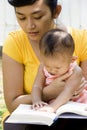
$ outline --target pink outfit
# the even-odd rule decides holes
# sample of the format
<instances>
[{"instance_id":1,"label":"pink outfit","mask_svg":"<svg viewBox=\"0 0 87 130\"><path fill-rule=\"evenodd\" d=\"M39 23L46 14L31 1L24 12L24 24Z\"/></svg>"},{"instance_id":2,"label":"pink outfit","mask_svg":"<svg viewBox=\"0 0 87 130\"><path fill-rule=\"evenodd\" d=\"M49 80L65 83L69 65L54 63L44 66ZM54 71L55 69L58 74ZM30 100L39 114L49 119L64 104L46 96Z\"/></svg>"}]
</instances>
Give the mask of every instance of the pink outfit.
<instances>
[{"instance_id":1,"label":"pink outfit","mask_svg":"<svg viewBox=\"0 0 87 130\"><path fill-rule=\"evenodd\" d=\"M46 77L46 83L44 84L48 85L55 79L61 76L57 74L58 75L52 75L47 71L45 67L44 68L44 73ZM72 74L73 72L73 68L74 70L75 65L77 65L75 61L74 63L72 63L71 62L70 67L68 72Z\"/></svg>"},{"instance_id":2,"label":"pink outfit","mask_svg":"<svg viewBox=\"0 0 87 130\"><path fill-rule=\"evenodd\" d=\"M52 75L47 71L45 67L44 68L44 73L46 77L45 85L49 85L53 80L59 77L59 75Z\"/></svg>"},{"instance_id":3,"label":"pink outfit","mask_svg":"<svg viewBox=\"0 0 87 130\"><path fill-rule=\"evenodd\" d=\"M73 101L81 103L87 103L87 83L84 87L84 89L78 97L78 98L73 99ZM44 68L44 73L46 77L46 85L48 85L55 79L59 77L59 75L52 75L47 71L45 67ZM76 64L76 62L70 65L69 73L73 73L73 70Z\"/></svg>"}]
</instances>

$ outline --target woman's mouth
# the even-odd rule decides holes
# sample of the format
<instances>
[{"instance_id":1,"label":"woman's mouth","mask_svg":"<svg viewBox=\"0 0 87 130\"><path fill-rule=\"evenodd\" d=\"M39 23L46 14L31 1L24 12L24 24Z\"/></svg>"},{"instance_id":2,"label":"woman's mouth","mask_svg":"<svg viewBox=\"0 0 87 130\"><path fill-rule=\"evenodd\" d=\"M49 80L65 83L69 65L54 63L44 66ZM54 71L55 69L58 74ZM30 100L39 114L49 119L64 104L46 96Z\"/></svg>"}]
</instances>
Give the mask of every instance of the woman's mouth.
<instances>
[{"instance_id":1,"label":"woman's mouth","mask_svg":"<svg viewBox=\"0 0 87 130\"><path fill-rule=\"evenodd\" d=\"M29 32L28 35L32 37L36 36L38 33L39 32Z\"/></svg>"}]
</instances>

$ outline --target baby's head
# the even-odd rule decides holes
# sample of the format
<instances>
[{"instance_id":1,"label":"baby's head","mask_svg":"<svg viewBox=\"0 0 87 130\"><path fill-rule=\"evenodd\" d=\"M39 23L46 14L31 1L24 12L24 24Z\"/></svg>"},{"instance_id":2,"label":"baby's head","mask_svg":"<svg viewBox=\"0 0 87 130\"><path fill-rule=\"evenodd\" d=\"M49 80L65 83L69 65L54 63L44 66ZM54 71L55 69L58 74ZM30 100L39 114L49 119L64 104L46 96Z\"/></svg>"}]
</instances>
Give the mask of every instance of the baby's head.
<instances>
[{"instance_id":1,"label":"baby's head","mask_svg":"<svg viewBox=\"0 0 87 130\"><path fill-rule=\"evenodd\" d=\"M42 39L40 41L40 45L39 43L40 47L40 50L43 54L47 56L51 55L52 56L56 54L57 53L63 54L64 53L70 55L72 55L74 51L74 42L72 36L68 33L62 30L58 29L53 29L49 31L42 37Z\"/></svg>"},{"instance_id":2,"label":"baby's head","mask_svg":"<svg viewBox=\"0 0 87 130\"><path fill-rule=\"evenodd\" d=\"M40 45L40 51L42 58L43 61L45 66L49 66L47 67L50 68L52 69L49 69L49 71L49 72L54 74L58 72L57 71L58 70L59 71L60 69L60 74L62 74L66 72L69 68L71 61L72 63L73 58L74 46L74 42L72 36L68 33L62 30L58 29L53 29L49 31L42 37L42 39L40 41L39 47ZM53 69L51 68L56 68L53 70L56 70L55 72L50 72L50 71L51 70Z\"/></svg>"}]
</instances>

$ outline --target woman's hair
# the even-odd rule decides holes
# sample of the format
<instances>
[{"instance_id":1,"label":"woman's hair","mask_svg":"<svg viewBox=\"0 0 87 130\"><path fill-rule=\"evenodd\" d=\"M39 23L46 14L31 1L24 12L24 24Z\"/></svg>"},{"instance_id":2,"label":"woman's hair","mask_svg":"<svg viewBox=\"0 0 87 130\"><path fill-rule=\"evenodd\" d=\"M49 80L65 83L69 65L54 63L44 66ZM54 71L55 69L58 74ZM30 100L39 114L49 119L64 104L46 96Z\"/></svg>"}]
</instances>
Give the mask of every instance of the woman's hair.
<instances>
[{"instance_id":1,"label":"woman's hair","mask_svg":"<svg viewBox=\"0 0 87 130\"><path fill-rule=\"evenodd\" d=\"M41 53L47 56L54 55L57 53L63 54L67 53L66 54L72 55L74 51L74 47L75 49L74 45L74 41L71 35L65 31L58 29L53 29L51 30L46 33L45 33L40 41L39 45Z\"/></svg>"},{"instance_id":2,"label":"woman's hair","mask_svg":"<svg viewBox=\"0 0 87 130\"><path fill-rule=\"evenodd\" d=\"M40 0L8 0L8 1L11 5L15 7L19 7L29 5L31 5ZM43 0L45 3L50 9L52 13L53 14L56 8L57 4L57 0Z\"/></svg>"}]
</instances>

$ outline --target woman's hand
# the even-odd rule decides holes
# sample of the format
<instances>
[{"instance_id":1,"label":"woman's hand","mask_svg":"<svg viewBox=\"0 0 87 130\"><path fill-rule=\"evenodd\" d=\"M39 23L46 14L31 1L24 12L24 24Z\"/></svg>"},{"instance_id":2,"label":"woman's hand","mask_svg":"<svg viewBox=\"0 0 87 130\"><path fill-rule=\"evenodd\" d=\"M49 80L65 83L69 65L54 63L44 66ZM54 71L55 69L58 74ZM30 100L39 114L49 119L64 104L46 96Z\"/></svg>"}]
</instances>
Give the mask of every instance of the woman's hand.
<instances>
[{"instance_id":1,"label":"woman's hand","mask_svg":"<svg viewBox=\"0 0 87 130\"><path fill-rule=\"evenodd\" d=\"M86 84L87 86L87 82L84 77L83 77L80 84L81 84L75 92L72 98L72 99L77 98L78 98L79 95L83 90L85 86Z\"/></svg>"}]
</instances>

